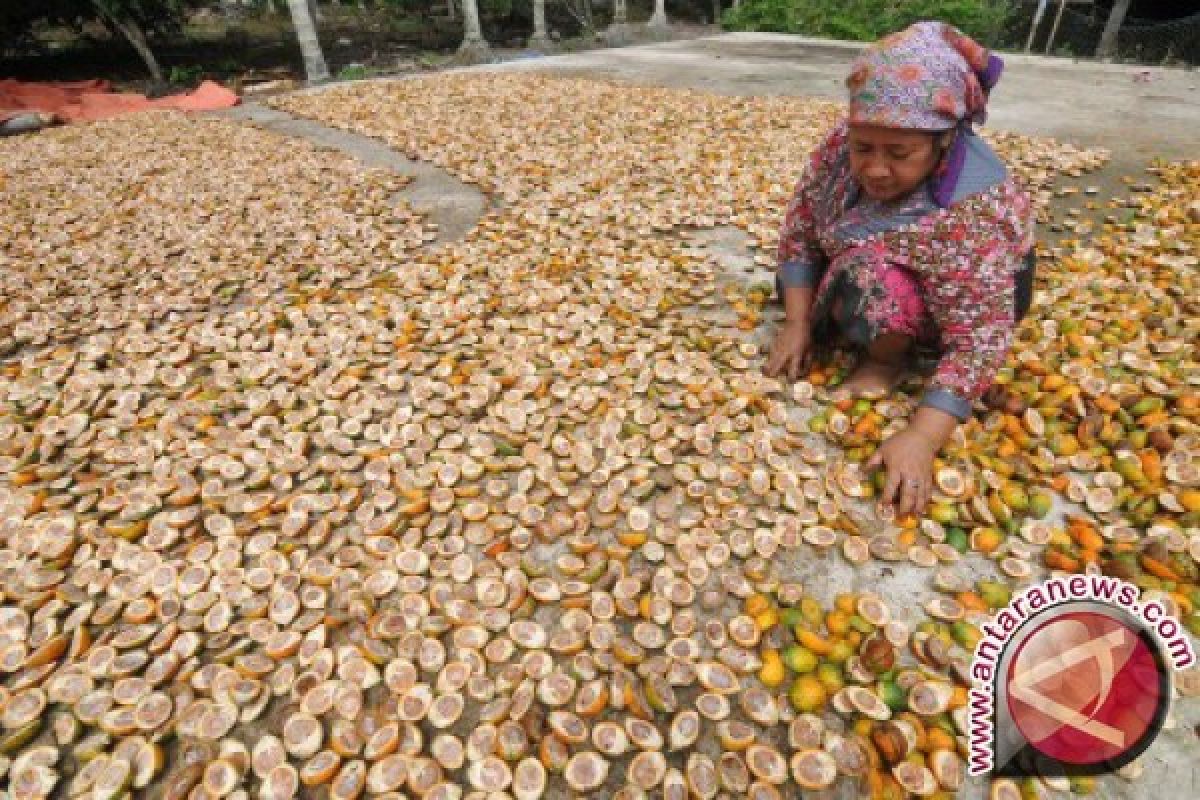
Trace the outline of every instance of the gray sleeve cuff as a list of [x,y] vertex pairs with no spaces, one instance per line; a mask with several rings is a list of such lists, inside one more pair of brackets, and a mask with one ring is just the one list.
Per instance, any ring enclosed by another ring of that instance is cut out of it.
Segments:
[[816,286],[819,281],[822,270],[808,260],[797,258],[793,258],[780,265],[779,272],[781,284],[784,288],[810,288]]
[[950,390],[936,386],[926,391],[919,405],[937,409],[952,415],[961,422],[969,418],[972,412],[972,405],[970,401]]

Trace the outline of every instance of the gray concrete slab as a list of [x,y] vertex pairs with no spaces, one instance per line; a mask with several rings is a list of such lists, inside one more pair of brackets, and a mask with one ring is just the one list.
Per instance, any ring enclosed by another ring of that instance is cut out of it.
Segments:
[[255,103],[248,103],[225,111],[214,112],[215,116],[254,123],[277,133],[307,140],[319,146],[339,151],[356,159],[367,167],[386,169],[414,179],[398,195],[414,209],[426,215],[437,227],[437,244],[455,241],[462,238],[488,208],[489,200],[478,188],[462,182],[435,165],[408,158],[372,138],[327,126],[312,120],[296,118],[284,112]]
[[[1114,152],[1114,166],[1134,168],[1156,156],[1171,158],[1200,158],[1200,72],[1192,70],[1134,67],[1004,53],[1007,70],[990,103],[990,127],[1034,135],[1049,136],[1089,146],[1106,147]],[[602,75],[634,83],[692,88],[730,95],[784,95],[844,97],[843,79],[862,44],[767,33],[733,33],[710,37],[509,62],[468,69],[484,71],[550,71],[571,74]]]

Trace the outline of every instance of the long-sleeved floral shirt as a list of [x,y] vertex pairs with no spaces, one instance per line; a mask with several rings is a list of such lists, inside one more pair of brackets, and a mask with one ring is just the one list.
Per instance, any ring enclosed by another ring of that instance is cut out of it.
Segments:
[[[1009,177],[1003,165],[982,140],[966,131],[965,161],[952,170],[940,169],[925,185],[897,203],[881,204],[868,200],[850,173],[846,123],[841,123],[814,153],[788,205],[778,247],[779,281],[783,287],[815,287],[812,318],[815,325],[829,319],[835,296],[845,305],[853,322],[845,332],[862,346],[881,332],[895,330],[915,336],[921,343],[937,347],[942,355],[922,402],[966,420],[974,401],[990,386],[1010,347],[1014,326],[1014,277],[1033,245],[1033,216],[1029,197]],[[935,198],[950,198],[943,208]]]

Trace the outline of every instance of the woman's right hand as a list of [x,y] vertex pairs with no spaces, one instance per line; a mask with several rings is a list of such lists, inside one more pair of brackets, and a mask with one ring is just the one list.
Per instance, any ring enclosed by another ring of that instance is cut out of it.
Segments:
[[795,321],[785,320],[776,335],[764,373],[770,377],[784,376],[790,381],[796,381],[800,376],[801,372],[807,368],[811,353],[811,330],[808,321]]

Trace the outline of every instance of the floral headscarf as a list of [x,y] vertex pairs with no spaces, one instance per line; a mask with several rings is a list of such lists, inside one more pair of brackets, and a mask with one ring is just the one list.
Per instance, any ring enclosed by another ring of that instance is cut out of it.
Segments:
[[920,22],[886,37],[864,50],[856,60],[846,84],[850,92],[850,123],[930,131],[948,130],[961,124],[982,123],[986,117],[987,94],[998,81],[1003,68],[1001,60],[953,26],[940,22]]
[[931,186],[935,201],[944,208],[950,203],[964,167],[971,125],[985,122],[988,94],[998,81],[1003,70],[1003,61],[956,28],[944,22],[918,22],[886,37],[864,50],[856,60],[846,83],[850,93],[849,123],[928,131],[944,131],[957,128],[960,133],[935,170]]

